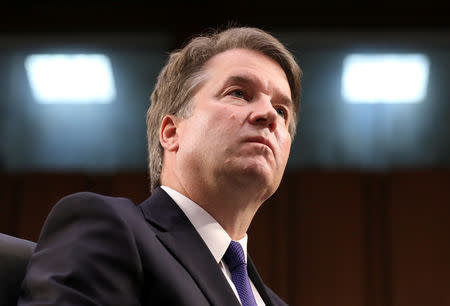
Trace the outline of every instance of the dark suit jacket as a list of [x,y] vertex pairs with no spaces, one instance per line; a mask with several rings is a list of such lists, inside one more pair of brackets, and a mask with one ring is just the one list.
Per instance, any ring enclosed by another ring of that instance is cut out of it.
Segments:
[[[206,245],[182,211],[161,188],[157,188],[148,199],[138,206],[127,199],[108,197],[90,193],[79,193],[63,198],[53,209],[49,215],[43,228],[39,241],[30,261],[25,279],[22,285],[22,294],[18,305],[198,305],[240,305],[235,295]],[[248,267],[250,277],[267,305],[285,305],[283,301],[264,285],[250,259]]]

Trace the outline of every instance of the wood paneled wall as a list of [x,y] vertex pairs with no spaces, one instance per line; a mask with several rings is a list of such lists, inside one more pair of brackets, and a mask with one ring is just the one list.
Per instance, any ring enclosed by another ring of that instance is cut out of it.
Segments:
[[392,305],[428,305],[439,306],[450,305],[450,173],[429,172],[423,172],[418,175],[399,174],[391,176],[389,180],[389,224],[391,235],[389,240],[392,278]]
[[144,171],[136,173],[124,173],[108,175],[88,175],[80,173],[37,173],[6,175],[8,174],[0,174],[0,183],[2,187],[0,195],[1,212],[0,219],[0,232],[16,236],[33,241],[37,241],[41,229],[46,217],[54,205],[64,196],[81,191],[91,191],[107,195],[127,197],[131,199],[136,203],[140,203],[149,196],[147,175]]
[[[291,305],[400,306],[427,305],[450,306],[450,171],[418,171],[399,171],[384,174],[330,171],[304,171],[287,173],[277,193],[263,205],[257,214],[249,232],[249,245],[250,253],[265,281]],[[106,175],[90,175],[71,173],[0,174],[1,194],[0,232],[36,241],[45,218],[51,208],[61,197],[74,192],[88,190],[110,195],[128,197],[138,203],[148,197],[148,178],[143,172]]]

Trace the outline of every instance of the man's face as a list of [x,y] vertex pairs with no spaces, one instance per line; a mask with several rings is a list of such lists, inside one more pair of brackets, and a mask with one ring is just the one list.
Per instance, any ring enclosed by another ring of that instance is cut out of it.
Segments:
[[288,127],[293,111],[289,85],[284,71],[274,60],[258,52],[245,49],[232,49],[216,55],[205,64],[207,79],[192,99],[193,109],[191,116],[181,121],[177,129],[179,146],[177,154],[177,163],[181,172],[195,177],[202,186],[212,187],[230,183],[240,186],[258,187],[270,196],[279,186],[289,155],[291,143],[291,137],[288,131]]

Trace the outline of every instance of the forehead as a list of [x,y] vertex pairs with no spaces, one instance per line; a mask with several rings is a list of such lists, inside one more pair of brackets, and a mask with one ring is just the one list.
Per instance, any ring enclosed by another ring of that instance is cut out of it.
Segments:
[[246,49],[230,49],[214,56],[205,63],[204,68],[209,75],[209,79],[215,82],[225,81],[229,78],[233,78],[237,79],[241,76],[246,76],[257,79],[260,82],[267,88],[272,87],[290,97],[290,89],[285,72],[277,62],[271,58],[257,51]]

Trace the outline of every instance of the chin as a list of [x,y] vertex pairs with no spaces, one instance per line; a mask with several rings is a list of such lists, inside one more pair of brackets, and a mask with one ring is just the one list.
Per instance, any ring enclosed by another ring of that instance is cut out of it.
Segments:
[[238,171],[238,175],[241,180],[247,181],[247,184],[257,184],[261,188],[272,185],[274,176],[273,171],[266,162],[264,163],[257,162],[251,161],[253,162],[248,162],[243,165]]
[[236,181],[238,185],[252,187],[250,186],[255,185],[262,189],[268,189],[273,190],[275,182],[278,175],[272,161],[261,155],[256,157],[254,156],[247,158],[230,159],[225,162],[222,169],[223,173],[227,173],[227,176],[233,177]]

